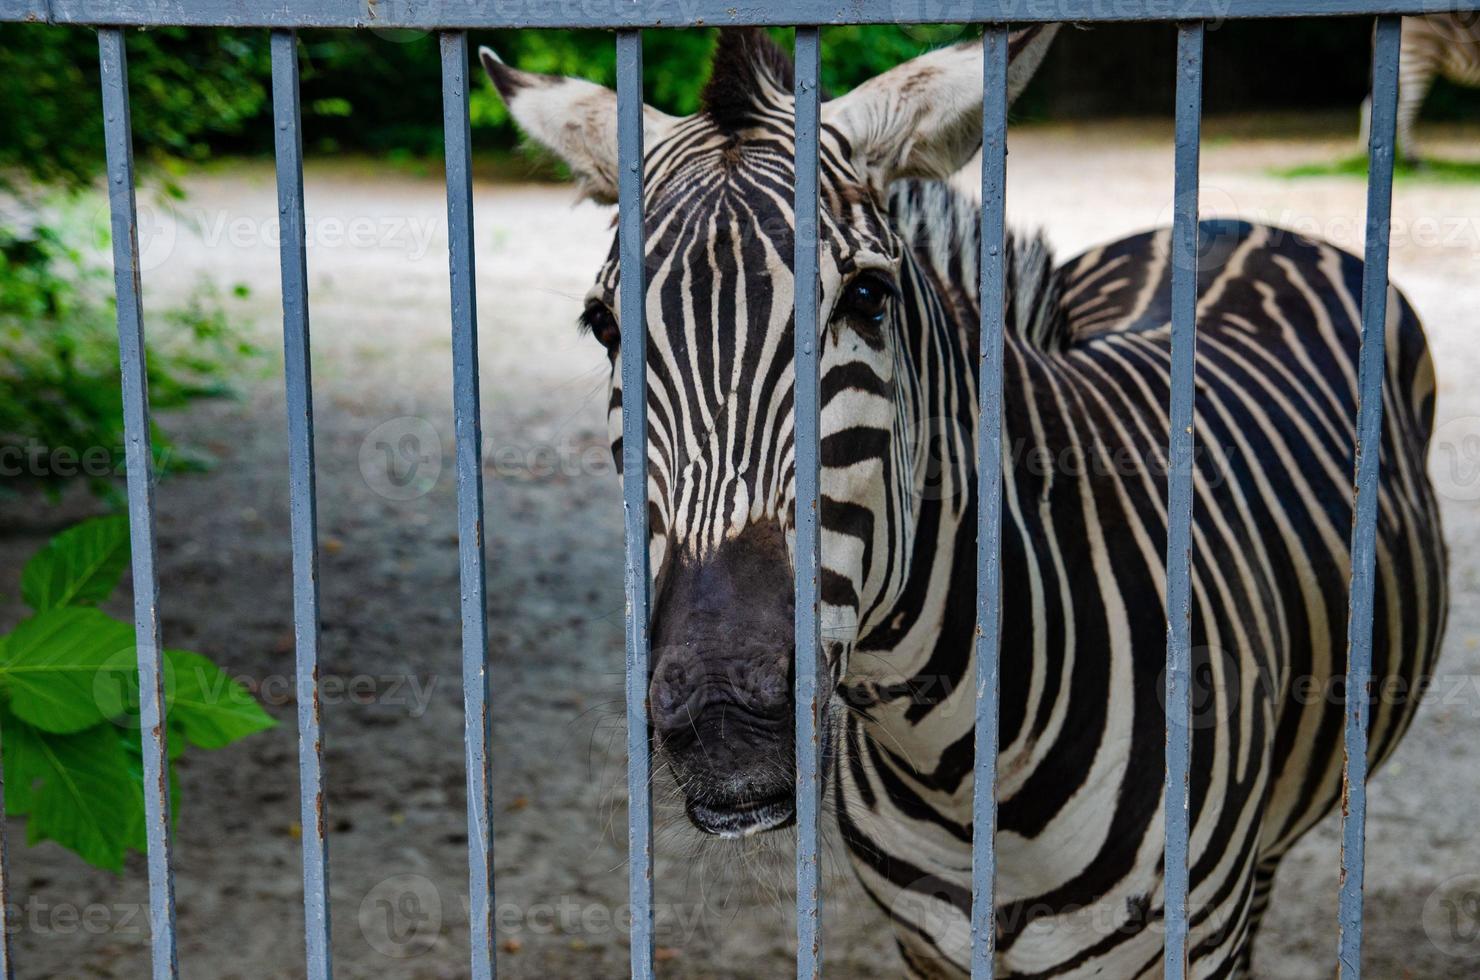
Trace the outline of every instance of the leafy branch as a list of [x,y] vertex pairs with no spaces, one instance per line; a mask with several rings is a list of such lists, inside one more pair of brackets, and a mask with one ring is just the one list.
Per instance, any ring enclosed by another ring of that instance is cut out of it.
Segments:
[[[128,523],[121,515],[86,521],[60,534],[28,562],[22,574],[22,597],[34,613],[0,639],[0,713],[6,816],[26,816],[28,844],[53,840],[100,868],[121,872],[127,850],[146,850],[136,651],[133,627],[95,608],[115,590],[129,561]],[[163,656],[172,812],[177,816],[179,791],[174,764],[188,746],[212,750],[275,725],[246,689],[200,653],[167,649]]]

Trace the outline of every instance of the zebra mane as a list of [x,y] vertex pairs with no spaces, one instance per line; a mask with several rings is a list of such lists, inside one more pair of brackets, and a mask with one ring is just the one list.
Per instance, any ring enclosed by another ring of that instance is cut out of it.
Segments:
[[721,28],[712,62],[711,74],[701,96],[702,108],[722,131],[734,133],[752,124],[767,105],[789,96],[794,85],[794,68],[788,55],[771,38],[762,27]]
[[[969,282],[972,299],[977,299],[980,249],[980,206],[943,181],[905,180],[895,182],[890,191],[889,210],[896,231],[917,256],[938,273],[937,282]],[[1062,350],[1074,340],[1071,325],[1061,306],[1063,273],[1055,268],[1054,255],[1041,230],[1025,235],[1009,230],[1006,239],[1005,330],[1033,347],[1048,352]]]
[[1074,339],[1068,318],[1061,307],[1062,277],[1054,265],[1054,256],[1040,228],[1023,239],[1009,231],[1006,244],[1008,257],[1006,292],[1008,297],[1006,328],[1037,348],[1047,351],[1061,350]]

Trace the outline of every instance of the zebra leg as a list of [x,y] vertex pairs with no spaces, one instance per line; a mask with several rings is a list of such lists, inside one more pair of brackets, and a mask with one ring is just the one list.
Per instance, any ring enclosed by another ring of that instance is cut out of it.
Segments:
[[1359,119],[1359,143],[1364,154],[1369,143],[1371,118],[1372,98],[1370,94],[1362,102]]
[[[1401,60],[1396,125],[1396,141],[1399,157],[1407,164],[1417,166],[1421,161],[1415,134],[1416,120],[1433,82],[1436,69],[1435,65],[1413,53],[1405,51]],[[1369,95],[1369,118],[1370,122],[1370,99]]]
[[1238,961],[1234,976],[1241,978],[1251,978],[1254,947],[1263,918],[1269,904],[1274,876],[1278,866],[1279,858],[1271,858],[1260,863],[1254,872],[1253,893],[1250,905],[1247,930],[1244,941],[1238,955]]

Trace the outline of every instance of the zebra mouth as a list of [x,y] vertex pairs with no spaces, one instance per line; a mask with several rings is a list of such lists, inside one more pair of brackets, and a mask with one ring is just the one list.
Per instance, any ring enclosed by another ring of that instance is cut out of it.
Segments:
[[748,802],[731,806],[707,804],[691,800],[686,803],[686,811],[692,823],[702,832],[727,839],[740,839],[791,825],[795,819],[794,801],[790,793],[755,802]]

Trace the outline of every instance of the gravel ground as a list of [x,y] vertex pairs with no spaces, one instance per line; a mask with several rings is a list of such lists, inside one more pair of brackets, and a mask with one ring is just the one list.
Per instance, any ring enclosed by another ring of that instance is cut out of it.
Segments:
[[[450,978],[467,975],[466,849],[445,222],[440,175],[319,161],[307,170],[322,559],[325,732],[336,976]],[[621,507],[604,440],[604,354],[573,328],[582,295],[608,246],[610,214],[555,186],[479,185],[476,211],[488,491],[500,974],[509,978],[624,975],[625,799],[622,712]],[[187,756],[175,858],[182,974],[207,979],[303,975],[283,398],[276,361],[240,381],[243,397],[161,419],[174,434],[220,458],[213,472],[166,481],[158,495],[163,626],[168,644],[201,650],[255,686],[282,726],[225,751]],[[1479,967],[1443,928],[1443,898],[1478,888],[1480,844],[1474,812],[1480,793],[1475,737],[1480,706],[1480,564],[1474,548],[1480,488],[1471,472],[1444,471],[1454,601],[1436,694],[1370,791],[1366,963],[1370,977],[1471,977]],[[659,971],[677,977],[786,976],[792,947],[789,842],[776,838],[765,852],[699,848],[672,799],[659,792]],[[1170,219],[1170,128],[1104,124],[1027,127],[1013,133],[1009,213],[1016,226],[1043,226],[1062,255]],[[1427,322],[1440,372],[1444,446],[1471,451],[1480,428],[1480,346],[1472,340],[1480,297],[1480,185],[1403,182],[1396,191],[1393,274]],[[91,870],[53,845],[26,848],[22,823],[11,822],[11,889],[19,977],[144,977],[148,958],[144,861],[133,858],[122,878]],[[278,349],[275,201],[271,168],[252,163],[190,176],[186,202],[146,210],[145,284],[151,309],[170,305],[198,277],[253,287],[244,307],[265,346]],[[1213,121],[1204,151],[1203,212],[1237,214],[1312,231],[1359,251],[1364,185],[1350,178],[1274,179],[1270,168],[1346,155],[1346,139],[1257,138]],[[1260,957],[1260,975],[1284,980],[1332,975],[1338,834],[1327,820],[1284,863]],[[830,975],[897,976],[890,935],[850,882],[834,845],[825,933]],[[93,504],[72,498],[56,508],[25,500],[0,507],[0,596],[15,597],[22,558]],[[1452,156],[1476,145],[1474,131],[1429,141]],[[21,615],[14,598],[2,599],[0,625]]]

